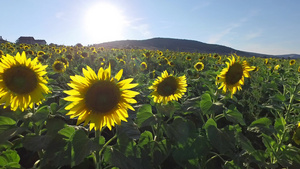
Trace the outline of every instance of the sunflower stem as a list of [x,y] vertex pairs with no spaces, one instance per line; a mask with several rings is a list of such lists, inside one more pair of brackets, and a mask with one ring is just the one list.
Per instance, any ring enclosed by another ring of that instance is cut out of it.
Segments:
[[[96,168],[97,169],[101,169],[102,168],[101,164],[100,155],[100,151],[97,151],[95,152],[93,157]],[[95,133],[95,138],[99,138],[100,140],[101,132],[100,130],[96,130]]]

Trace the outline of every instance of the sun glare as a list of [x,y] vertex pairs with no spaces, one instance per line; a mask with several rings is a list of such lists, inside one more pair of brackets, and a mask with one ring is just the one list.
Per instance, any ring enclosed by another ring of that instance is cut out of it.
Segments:
[[110,4],[106,3],[99,3],[89,8],[85,16],[85,24],[84,24],[89,40],[93,43],[105,42],[110,41],[119,40],[123,39],[123,34],[122,34],[124,26],[125,26],[125,19],[120,10],[116,7]]

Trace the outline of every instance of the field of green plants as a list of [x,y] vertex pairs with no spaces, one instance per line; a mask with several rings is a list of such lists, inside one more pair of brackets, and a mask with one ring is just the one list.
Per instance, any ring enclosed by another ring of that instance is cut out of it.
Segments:
[[195,53],[138,49],[107,49],[102,47],[84,46],[78,44],[74,46],[37,45],[2,43],[0,47],[0,168],[11,169],[17,168],[66,169],[110,168],[131,169],[193,169],[280,168],[299,169],[300,163],[300,59],[245,57],[233,54],[228,56],[215,53]]

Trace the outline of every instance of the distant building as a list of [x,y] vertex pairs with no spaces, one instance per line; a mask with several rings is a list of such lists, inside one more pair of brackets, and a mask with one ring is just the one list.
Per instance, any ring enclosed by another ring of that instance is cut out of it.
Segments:
[[25,44],[36,44],[36,43],[40,45],[45,45],[46,43],[46,41],[44,40],[36,40],[32,37],[26,37],[22,36],[18,38],[16,42],[18,44],[24,43]]
[[40,45],[46,45],[47,44],[45,40],[35,40],[35,44],[36,43]]

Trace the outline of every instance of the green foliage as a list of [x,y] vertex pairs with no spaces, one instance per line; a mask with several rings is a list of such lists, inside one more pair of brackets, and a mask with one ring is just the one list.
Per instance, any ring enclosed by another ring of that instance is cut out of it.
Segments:
[[[269,58],[266,64],[264,58],[240,57],[241,62],[246,60],[250,66],[255,66],[259,67],[258,71],[249,72],[251,78],[244,78],[242,89],[237,91],[232,98],[230,93],[223,93],[219,86],[215,84],[217,75],[225,68],[228,56],[215,54],[179,52],[166,50],[162,51],[155,51],[140,49],[96,49],[92,51],[90,47],[40,46],[30,45],[30,50],[45,52],[52,56],[40,62],[47,66],[48,86],[52,92],[48,94],[41,104],[22,112],[18,110],[12,113],[8,108],[0,110],[0,168],[41,168],[45,169],[60,168],[118,168],[127,169],[178,168],[198,169],[217,168],[300,168],[300,147],[293,137],[296,133],[300,119],[300,75],[298,71],[300,64],[300,60],[296,60],[296,65],[290,65],[288,59]],[[68,111],[64,108],[71,104],[63,99],[67,96],[63,91],[71,89],[68,85],[71,76],[82,75],[82,69],[88,65],[94,70],[98,70],[101,66],[106,69],[110,63],[113,75],[123,68],[123,78],[133,78],[135,83],[139,83],[135,90],[141,93],[135,98],[138,104],[131,104],[136,111],[128,110],[128,118],[110,130],[104,128],[99,131],[89,131],[89,126],[77,125],[77,120],[67,115]],[[175,76],[185,75],[187,80],[187,92],[179,99],[166,104],[154,103],[149,88],[165,69]],[[54,72],[51,67],[55,59],[64,57],[69,54],[73,56],[65,73],[59,74]],[[4,43],[0,48],[5,54],[15,55],[17,51],[27,51],[19,45],[9,44],[18,50],[12,53]],[[197,71],[193,66],[200,61],[205,65],[203,71]],[[68,48],[65,53],[54,53],[55,49]],[[79,52],[86,52],[91,57],[81,58]],[[147,69],[141,69],[141,62],[147,63]],[[274,69],[275,65],[280,65],[278,70]],[[27,55],[33,59],[36,55]],[[119,57],[126,62],[121,63]]]

